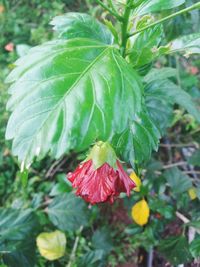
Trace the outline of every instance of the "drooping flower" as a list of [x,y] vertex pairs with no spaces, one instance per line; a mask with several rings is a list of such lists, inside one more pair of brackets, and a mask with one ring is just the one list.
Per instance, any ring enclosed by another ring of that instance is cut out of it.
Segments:
[[74,172],[68,174],[68,178],[71,182],[73,187],[77,189],[76,195],[81,196],[84,200],[93,204],[104,202],[108,202],[113,203],[115,198],[122,192],[124,192],[129,196],[131,191],[135,186],[135,184],[130,178],[124,170],[115,153],[115,152],[108,142],[102,142],[100,141],[93,147],[90,153],[84,162],[80,164]]

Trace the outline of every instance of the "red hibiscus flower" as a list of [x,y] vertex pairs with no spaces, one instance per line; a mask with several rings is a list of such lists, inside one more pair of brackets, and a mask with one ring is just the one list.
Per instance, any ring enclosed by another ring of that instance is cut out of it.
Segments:
[[115,198],[122,192],[126,192],[129,197],[131,191],[135,186],[135,184],[126,173],[123,168],[121,164],[117,158],[115,153],[112,147],[106,142],[98,142],[92,149],[90,153],[85,162],[81,163],[74,172],[68,174],[68,178],[72,184],[73,187],[77,189],[76,195],[81,196],[84,200],[93,204],[103,202],[107,202],[113,203]]

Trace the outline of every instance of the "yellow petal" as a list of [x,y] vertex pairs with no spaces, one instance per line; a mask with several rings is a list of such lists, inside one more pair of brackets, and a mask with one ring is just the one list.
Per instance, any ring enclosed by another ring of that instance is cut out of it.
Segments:
[[150,210],[147,202],[144,199],[140,201],[135,204],[132,208],[132,216],[133,220],[139,225],[142,226],[146,224],[147,224],[149,218],[150,212]]
[[140,190],[141,184],[142,184],[141,179],[137,176],[135,172],[132,172],[130,175],[130,177],[134,182],[136,185],[136,186],[133,190],[137,192],[141,191]]
[[191,200],[195,200],[197,197],[196,190],[197,189],[193,187],[189,189],[188,192],[189,195]]
[[46,233],[44,232],[39,235],[36,240],[37,244],[37,246],[41,255],[45,258],[51,261],[54,260],[61,258],[65,253],[66,243],[66,239],[65,234],[60,231],[56,230],[56,231],[50,233]]

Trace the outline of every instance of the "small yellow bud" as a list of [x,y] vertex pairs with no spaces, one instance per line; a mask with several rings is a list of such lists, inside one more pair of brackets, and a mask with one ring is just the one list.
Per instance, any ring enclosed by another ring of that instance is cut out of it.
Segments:
[[189,196],[191,200],[195,200],[197,197],[196,190],[197,189],[193,187],[189,189],[188,192]]
[[58,259],[64,256],[65,252],[66,244],[66,239],[65,234],[60,231],[56,230],[56,231],[50,233],[46,233],[44,232],[39,235],[36,240],[37,244],[37,246],[41,255],[45,258],[51,261]]
[[133,220],[139,225],[142,226],[146,224],[147,224],[149,218],[150,212],[150,210],[147,202],[144,199],[140,201],[135,204],[132,208],[132,216]]
[[140,188],[142,183],[140,178],[137,176],[135,172],[132,172],[130,175],[130,177],[136,185],[136,186],[133,190],[137,192],[140,192]]

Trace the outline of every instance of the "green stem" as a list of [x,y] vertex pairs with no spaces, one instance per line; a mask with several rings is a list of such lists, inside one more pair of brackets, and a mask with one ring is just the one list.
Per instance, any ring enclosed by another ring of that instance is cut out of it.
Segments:
[[111,9],[107,6],[101,1],[100,0],[96,0],[96,2],[106,10],[112,15],[118,19],[120,21],[122,21],[123,18],[116,12],[115,11]]
[[117,11],[114,5],[112,0],[108,0],[108,2],[112,10],[116,13],[117,13]]
[[83,229],[83,226],[81,226],[78,232],[78,234],[75,240],[72,251],[70,257],[68,264],[67,263],[66,267],[71,267],[75,259],[76,253],[78,246],[79,241],[81,236],[81,233]]
[[177,16],[187,12],[191,11],[195,9],[200,9],[200,2],[197,3],[187,8],[181,10],[175,13],[161,19],[140,29],[141,30],[138,30],[130,34],[129,33],[129,37],[130,37],[143,31],[153,27],[157,25],[158,24],[162,23]]
[[127,32],[128,32],[128,26],[131,9],[130,1],[131,2],[133,1],[128,0],[127,1],[123,17],[123,21],[121,27],[122,36],[121,51],[123,57],[125,57],[126,53],[126,49],[127,43],[129,36]]

